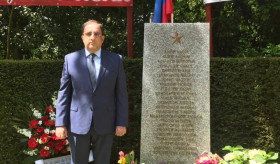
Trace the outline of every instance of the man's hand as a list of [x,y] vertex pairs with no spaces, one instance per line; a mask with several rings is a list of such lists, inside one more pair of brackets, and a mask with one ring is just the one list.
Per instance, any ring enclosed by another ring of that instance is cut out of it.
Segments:
[[69,136],[67,136],[67,131],[66,127],[62,126],[58,127],[56,127],[56,132],[55,130],[56,136],[58,139],[64,139]]
[[122,136],[126,134],[126,127],[118,126],[116,126],[116,128],[115,135],[118,136]]

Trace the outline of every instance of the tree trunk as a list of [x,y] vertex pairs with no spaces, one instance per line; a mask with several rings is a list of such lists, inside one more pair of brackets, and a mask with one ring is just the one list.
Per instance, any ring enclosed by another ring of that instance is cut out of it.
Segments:
[[14,6],[9,7],[11,8],[8,7],[9,18],[9,22],[7,30],[8,30],[7,35],[7,50],[6,59],[10,59],[11,58],[10,49],[10,36],[12,23],[12,19]]

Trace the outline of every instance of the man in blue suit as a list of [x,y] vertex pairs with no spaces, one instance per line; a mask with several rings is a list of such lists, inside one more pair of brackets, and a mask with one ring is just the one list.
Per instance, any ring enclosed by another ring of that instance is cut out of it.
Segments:
[[114,134],[117,136],[122,136],[126,133],[126,129],[128,122],[128,100],[125,75],[122,62],[120,55],[100,49],[105,38],[103,33],[101,24],[94,20],[91,20],[83,24],[81,37],[85,47],[85,49],[68,54],[65,58],[62,74],[60,88],[58,94],[56,110],[56,119],[55,123],[56,129],[56,136],[61,139],[68,137],[71,153],[72,164],[88,164],[89,154],[90,149],[93,149],[94,164],[109,164],[110,160],[111,148]]

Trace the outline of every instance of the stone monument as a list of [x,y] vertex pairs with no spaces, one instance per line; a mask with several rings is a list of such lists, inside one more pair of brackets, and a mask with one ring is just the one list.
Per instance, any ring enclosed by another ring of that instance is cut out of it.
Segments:
[[158,24],[146,23],[144,31],[143,79],[142,100],[141,146],[141,163],[150,164],[193,164],[197,156],[206,151],[210,151],[210,86],[209,63],[209,23],[185,23],[163,24]]

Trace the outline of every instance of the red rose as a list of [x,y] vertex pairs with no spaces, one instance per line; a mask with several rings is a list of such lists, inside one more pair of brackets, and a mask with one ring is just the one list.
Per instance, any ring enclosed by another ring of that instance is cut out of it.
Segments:
[[46,107],[46,109],[45,109],[47,113],[49,113],[55,110],[53,107]]
[[59,139],[60,144],[64,146],[66,144],[66,140],[65,139],[61,139],[60,141]]
[[48,147],[50,148],[54,148],[55,145],[53,141],[49,141],[47,144]]
[[40,156],[43,158],[45,158],[49,156],[49,151],[45,149],[41,149],[40,152]]
[[44,132],[44,128],[42,127],[38,127],[37,129],[37,133],[41,133]]
[[54,150],[54,154],[58,154],[59,152],[59,150],[55,149]]
[[41,120],[43,121],[47,121],[49,119],[48,115],[46,115],[42,117]]
[[47,126],[49,126],[49,121],[47,119],[45,122],[44,120],[44,125]]
[[58,138],[57,138],[55,133],[53,133],[51,137],[53,140],[58,140]]
[[55,124],[55,121],[49,121],[49,125],[52,126],[56,125]]
[[40,121],[34,120],[33,120],[29,122],[29,128],[33,129],[36,128],[39,122]]
[[54,121],[50,121],[48,120],[44,122],[45,126],[51,126],[55,125],[55,122]]
[[55,142],[55,149],[60,150],[62,150],[64,145],[61,144],[63,144],[61,140],[59,140]]
[[63,149],[62,151],[61,149],[61,153],[66,154],[68,153],[68,150],[67,149]]
[[45,143],[49,141],[50,137],[47,133],[43,133],[40,138],[43,144],[44,143]]
[[28,142],[28,146],[33,149],[34,148],[38,145],[38,144],[33,137],[29,139]]

